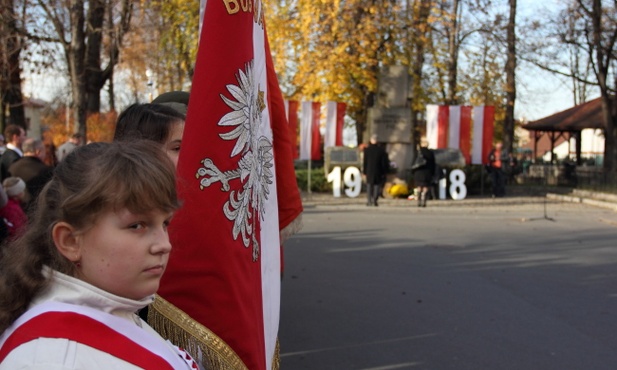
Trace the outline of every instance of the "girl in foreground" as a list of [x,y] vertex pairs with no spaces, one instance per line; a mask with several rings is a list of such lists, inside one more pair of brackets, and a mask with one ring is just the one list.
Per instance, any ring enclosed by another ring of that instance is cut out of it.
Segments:
[[76,149],[59,164],[52,179],[40,194],[36,210],[25,234],[19,239],[5,247],[0,262],[0,351],[0,369],[141,369],[197,369],[190,356],[165,341],[144,322],[135,315],[136,311],[152,302],[171,250],[166,227],[178,205],[175,188],[174,167],[160,147],[144,140],[130,143],[95,143]]

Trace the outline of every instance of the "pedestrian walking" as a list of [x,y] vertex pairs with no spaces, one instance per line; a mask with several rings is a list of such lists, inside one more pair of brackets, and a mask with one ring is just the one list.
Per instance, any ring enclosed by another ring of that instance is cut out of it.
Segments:
[[417,194],[417,203],[418,207],[426,207],[428,194],[431,187],[433,186],[436,173],[436,165],[434,153],[427,147],[428,143],[427,138],[422,138],[420,147],[418,151],[414,162],[411,167]]
[[367,206],[378,206],[378,199],[381,194],[383,185],[385,184],[386,176],[389,169],[389,159],[385,150],[377,141],[377,135],[372,135],[369,142],[369,146],[364,149],[363,164],[363,174],[364,174],[367,187]]

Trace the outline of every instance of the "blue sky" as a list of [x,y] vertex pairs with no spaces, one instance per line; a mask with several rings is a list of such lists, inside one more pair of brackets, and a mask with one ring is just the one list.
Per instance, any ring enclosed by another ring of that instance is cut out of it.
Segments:
[[[564,83],[564,79],[519,61],[519,67],[517,71],[517,100],[515,108],[515,115],[517,119],[536,120],[569,108],[574,105],[573,96],[568,85]],[[538,18],[547,13],[554,13],[556,9],[563,7],[563,1],[555,0],[517,0],[518,11],[517,23],[528,17]],[[592,90],[589,98],[593,99],[600,93]]]

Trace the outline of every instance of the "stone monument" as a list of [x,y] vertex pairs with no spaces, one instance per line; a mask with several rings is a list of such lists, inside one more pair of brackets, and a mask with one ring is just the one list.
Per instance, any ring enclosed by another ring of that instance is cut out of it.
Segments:
[[412,139],[412,126],[410,102],[409,75],[405,66],[388,66],[383,69],[379,76],[376,105],[368,109],[367,120],[367,131],[363,137],[367,138],[376,133],[379,142],[386,143],[386,149],[390,159],[396,166],[396,178],[408,180],[414,149]]

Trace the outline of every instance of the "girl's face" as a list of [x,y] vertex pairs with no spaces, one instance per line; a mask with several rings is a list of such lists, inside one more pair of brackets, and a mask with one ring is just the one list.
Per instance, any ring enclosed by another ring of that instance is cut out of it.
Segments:
[[80,256],[77,266],[77,277],[99,288],[116,295],[135,300],[140,300],[155,293],[158,289],[160,280],[166,267],[171,248],[167,228],[173,214],[157,210],[142,214],[135,214],[126,209],[118,211],[107,211],[98,217],[94,225],[83,232],[76,233],[76,241],[79,247]]
[[170,126],[170,131],[168,136],[166,140],[163,144],[163,148],[168,156],[172,161],[175,167],[177,167],[178,160],[182,139],[185,123],[185,122],[180,120]]

